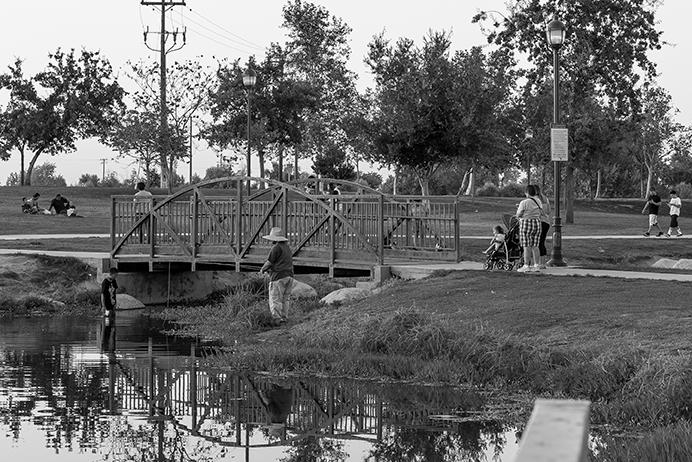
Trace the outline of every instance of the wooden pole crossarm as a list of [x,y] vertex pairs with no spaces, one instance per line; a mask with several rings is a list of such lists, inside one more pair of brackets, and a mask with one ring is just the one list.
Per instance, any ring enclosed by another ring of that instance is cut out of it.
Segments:
[[[269,209],[264,215],[259,225],[250,238],[247,242],[240,255],[240,259],[244,257],[251,247],[254,241],[261,233],[263,225],[267,222],[273,212],[276,208],[279,202],[284,195],[286,191],[281,191],[277,197],[273,201]],[[287,230],[284,229],[285,234]]]
[[183,251],[190,257],[192,257],[192,253],[186,244],[182,240],[175,230],[164,220],[162,218],[158,213],[158,211],[152,211],[151,213],[164,227],[169,234],[176,242]]

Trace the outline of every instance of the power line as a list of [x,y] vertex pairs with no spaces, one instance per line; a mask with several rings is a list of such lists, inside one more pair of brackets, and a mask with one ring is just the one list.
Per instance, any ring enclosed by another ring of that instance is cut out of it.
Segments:
[[252,45],[247,45],[239,41],[229,37],[214,30],[196,21],[191,18],[183,16],[186,19],[192,23],[230,42],[246,48],[252,49],[256,49],[262,51],[265,49]]
[[[194,29],[190,29],[189,32],[191,32],[224,47],[240,52],[244,54],[252,54],[252,52],[248,50],[238,48],[227,43],[224,43]],[[178,25],[182,25],[174,21],[172,21]]]
[[197,12],[188,7],[188,10],[192,13],[230,35],[235,37],[260,50],[264,50],[264,47],[256,43],[246,39],[239,35],[234,33],[222,26],[209,19]]

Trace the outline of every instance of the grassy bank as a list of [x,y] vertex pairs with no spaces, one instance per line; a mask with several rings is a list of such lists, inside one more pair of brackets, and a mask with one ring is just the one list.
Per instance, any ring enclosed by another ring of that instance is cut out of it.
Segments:
[[9,255],[0,257],[0,316],[31,316],[51,314],[89,314],[97,313],[99,304],[99,287],[95,280],[96,269],[74,258],[54,257],[39,255]]
[[[196,308],[190,311],[174,310],[165,314],[185,323],[184,331],[189,335],[221,337],[227,349],[215,360],[226,366],[282,373],[316,374],[429,383],[472,384],[510,393],[527,392],[537,396],[564,397],[592,400],[592,424],[612,450],[622,441],[608,439],[612,432],[638,436],[637,454],[645,454],[656,445],[670,446],[670,441],[660,437],[669,430],[682,434],[689,431],[687,424],[692,418],[692,315],[679,301],[692,297],[692,284],[591,278],[538,276],[534,278],[516,274],[456,273],[417,282],[397,282],[367,300],[339,307],[324,307],[313,301],[297,303],[289,326],[271,329],[263,320],[267,313],[266,300],[259,294],[237,293],[216,304]],[[674,451],[687,451],[690,444],[676,440]]]

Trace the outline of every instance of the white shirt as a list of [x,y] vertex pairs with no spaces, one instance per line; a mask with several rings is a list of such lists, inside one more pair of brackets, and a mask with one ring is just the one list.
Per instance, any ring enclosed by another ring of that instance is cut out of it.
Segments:
[[669,203],[670,209],[670,215],[680,215],[681,207],[681,200],[679,197],[675,197],[670,199]]

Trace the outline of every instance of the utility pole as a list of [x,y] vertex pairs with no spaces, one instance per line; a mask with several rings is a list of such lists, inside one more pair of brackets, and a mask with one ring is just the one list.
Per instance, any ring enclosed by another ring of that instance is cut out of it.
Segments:
[[105,180],[105,175],[106,163],[107,159],[105,158],[101,158],[100,160],[102,164],[102,179],[101,177],[102,184]]
[[[162,168],[161,182],[164,182],[164,173],[168,174],[167,183],[170,191],[173,164],[172,159],[169,159],[169,145],[166,94],[166,54],[179,50],[186,44],[186,30],[179,32],[177,28],[175,31],[170,32],[166,30],[166,13],[175,6],[186,6],[185,0],[161,0],[155,1],[141,0],[141,5],[146,6],[155,6],[160,8],[161,18],[161,28],[159,32],[151,32],[160,35],[160,44],[158,49],[150,47],[147,42],[147,37],[149,33],[148,27],[144,34],[144,40],[145,46],[151,50],[160,53],[160,145],[159,145]],[[173,41],[172,45],[167,45],[168,37],[172,35]],[[182,35],[182,43],[178,44],[178,34]]]

